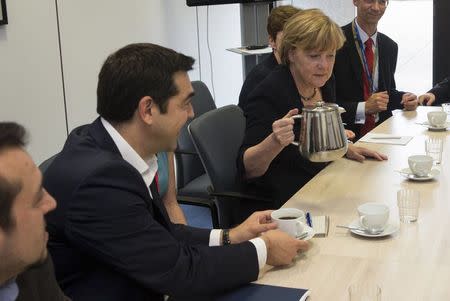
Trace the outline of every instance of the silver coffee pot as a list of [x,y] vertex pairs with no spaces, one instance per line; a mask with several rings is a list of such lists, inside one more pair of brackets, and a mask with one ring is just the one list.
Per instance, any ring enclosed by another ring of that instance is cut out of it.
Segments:
[[300,154],[305,158],[313,162],[328,162],[340,158],[346,154],[348,147],[347,139],[341,116],[346,110],[333,103],[317,102],[315,107],[311,108],[303,108],[302,114],[293,116],[293,118],[300,118],[301,122],[299,138],[299,142],[292,142],[299,147]]

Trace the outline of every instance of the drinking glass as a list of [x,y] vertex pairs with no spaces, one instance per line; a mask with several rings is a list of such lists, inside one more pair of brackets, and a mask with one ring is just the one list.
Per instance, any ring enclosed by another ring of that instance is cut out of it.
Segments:
[[437,138],[428,138],[425,142],[425,150],[427,155],[432,157],[435,164],[440,164],[442,160],[443,144],[443,139]]
[[397,202],[399,210],[399,217],[401,222],[406,223],[412,223],[417,221],[419,211],[420,195],[419,191],[407,189],[402,189],[397,192]]
[[444,112],[446,112],[449,116],[450,112],[450,103],[442,103],[442,105],[441,105]]

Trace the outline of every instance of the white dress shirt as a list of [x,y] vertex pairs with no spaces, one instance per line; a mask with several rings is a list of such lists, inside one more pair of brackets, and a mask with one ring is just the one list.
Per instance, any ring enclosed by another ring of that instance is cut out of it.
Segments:
[[[113,140],[124,160],[133,166],[141,175],[148,189],[150,196],[152,197],[150,189],[150,184],[152,183],[158,169],[156,154],[145,160],[139,156],[139,155],[120,134],[107,120],[101,118],[101,121],[106,130]],[[260,238],[254,238],[249,241],[255,246],[257,252],[258,258],[259,269],[262,269],[266,263],[267,259],[267,249],[264,240]],[[213,229],[210,233],[209,246],[217,246],[221,245],[221,229]]]
[[[355,124],[365,124],[365,101],[363,101],[358,103],[355,120]],[[378,90],[379,74],[379,59],[375,58],[375,64],[374,69],[373,80],[374,90],[376,91]],[[355,18],[355,23],[359,33],[362,42],[364,46],[365,43],[369,38],[368,34],[360,27],[356,19]],[[377,47],[377,31],[370,37],[373,42],[373,50],[376,55],[379,54],[375,51]],[[375,114],[375,123],[379,120],[378,114]],[[362,54],[364,56],[364,50]]]

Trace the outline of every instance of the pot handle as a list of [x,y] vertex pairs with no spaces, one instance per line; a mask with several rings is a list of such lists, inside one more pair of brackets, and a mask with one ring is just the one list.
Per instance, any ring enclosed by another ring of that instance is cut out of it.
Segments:
[[[299,119],[303,118],[303,115],[299,114],[291,116],[291,118],[295,119]],[[299,146],[299,143],[295,141],[291,142],[290,144],[297,146]]]

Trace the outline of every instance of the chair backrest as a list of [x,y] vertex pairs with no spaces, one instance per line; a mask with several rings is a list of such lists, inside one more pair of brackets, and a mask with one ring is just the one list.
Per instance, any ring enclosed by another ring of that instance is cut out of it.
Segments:
[[56,157],[57,157],[58,153],[54,155],[42,162],[39,166],[40,171],[44,174],[48,168],[52,163]]
[[213,188],[215,192],[233,191],[239,191],[236,180],[237,170],[236,160],[245,134],[245,118],[241,109],[235,105],[229,105],[206,113],[192,121],[188,128],[195,146],[199,154],[203,164],[210,179]]
[[[179,189],[192,180],[204,174],[205,171],[187,129],[191,120],[189,120],[181,130],[178,139],[178,147],[175,154],[177,165],[177,183]],[[197,118],[206,112],[216,109],[216,106],[213,98],[207,86],[202,81],[193,81],[192,84],[195,94],[192,99],[192,103],[195,115],[194,119]]]

